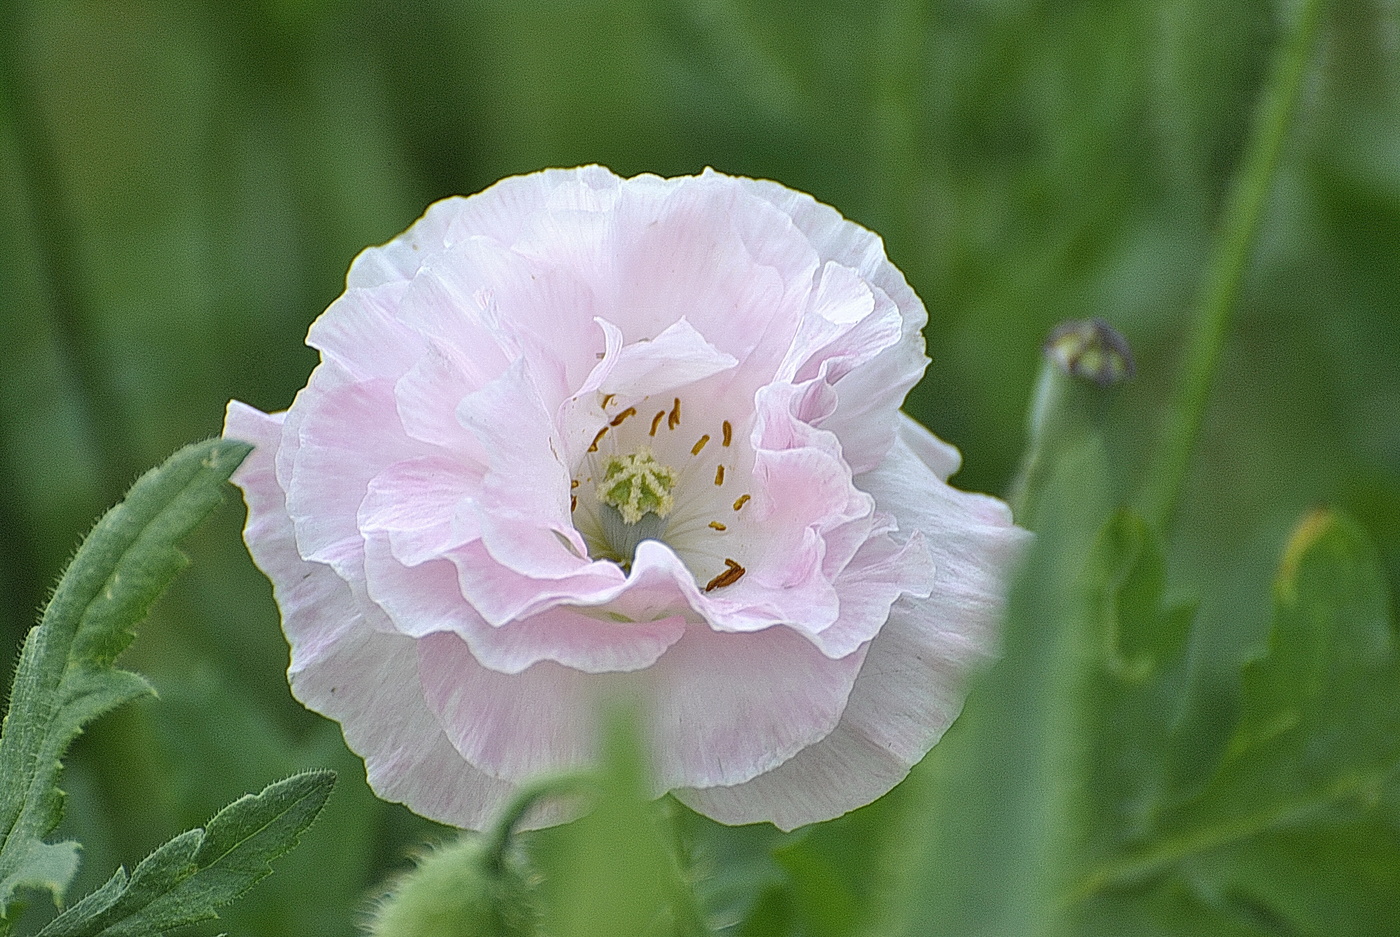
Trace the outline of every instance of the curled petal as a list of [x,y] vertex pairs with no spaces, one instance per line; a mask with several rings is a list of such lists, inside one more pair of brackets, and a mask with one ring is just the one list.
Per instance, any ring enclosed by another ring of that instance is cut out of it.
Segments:
[[786,828],[837,815],[881,795],[930,747],[958,711],[966,671],[991,652],[1008,569],[1024,538],[1001,502],[948,487],[960,455],[897,411],[924,368],[923,307],[873,234],[811,198],[773,183],[722,176],[619,178],[600,166],[512,177],[471,198],[440,201],[403,235],[355,258],[345,292],[310,329],[322,361],[285,415],[230,404],[226,431],[259,446],[236,477],[250,504],[245,536],[255,559],[273,581],[292,652],[291,687],[307,706],[339,720],[378,792],[443,821],[477,827],[511,789],[534,774],[588,763],[597,755],[597,702],[618,692],[642,698],[650,761],[656,785],[726,823],[768,819]]

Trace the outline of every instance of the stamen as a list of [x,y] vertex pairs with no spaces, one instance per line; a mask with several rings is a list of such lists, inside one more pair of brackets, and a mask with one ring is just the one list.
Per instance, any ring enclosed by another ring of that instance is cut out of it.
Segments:
[[666,416],[666,411],[663,409],[656,414],[652,421],[649,433],[649,435],[653,437],[655,436],[662,418]]
[[679,426],[681,418],[680,401],[679,397],[675,397],[673,403],[673,407],[668,417],[668,429],[673,430]]
[[703,434],[693,447],[691,451],[692,455],[698,455],[711,438],[708,434]]
[[732,426],[729,420],[722,421],[722,446],[729,447],[732,441]]
[[637,411],[635,407],[630,406],[622,411],[610,421],[609,425],[614,427],[618,426],[628,418],[635,415]]
[[605,411],[615,397],[614,393],[608,393],[603,398],[600,405]]
[[571,512],[576,511],[577,507],[578,500],[576,495],[571,495]]
[[725,558],[726,569],[710,580],[704,588],[705,593],[715,589],[731,585],[735,583],[746,573],[746,569],[730,558]]
[[743,494],[732,505],[734,511],[739,511],[752,497],[748,494]]
[[723,531],[727,530],[727,525],[717,521],[712,521],[707,525],[711,528],[717,531]]
[[723,484],[725,476],[725,467],[722,463],[716,466],[716,472],[714,482],[715,486],[720,486]]
[[578,488],[580,484],[579,480],[573,479],[571,482],[571,490]]
[[586,452],[597,452],[599,443],[607,432],[608,428],[609,427],[605,426],[599,430],[594,439],[588,448]]

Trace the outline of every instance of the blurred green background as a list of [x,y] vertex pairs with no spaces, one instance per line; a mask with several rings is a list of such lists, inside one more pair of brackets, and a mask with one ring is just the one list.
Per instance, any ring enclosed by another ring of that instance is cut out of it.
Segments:
[[[269,410],[285,408],[317,360],[301,343],[307,326],[338,293],[353,255],[400,232],[435,199],[543,167],[600,162],[621,173],[692,174],[708,165],[806,190],[877,232],[930,309],[928,374],[907,409],[964,451],[961,487],[1003,493],[1016,466],[1041,338],[1059,320],[1102,315],[1124,331],[1138,352],[1139,378],[1113,402],[1122,484],[1130,485],[1150,451],[1219,210],[1288,7],[1260,0],[343,0],[0,0],[0,647],[8,660],[81,534],[139,473],[188,440],[217,433],[230,396]],[[1400,10],[1389,0],[1332,3],[1240,308],[1170,551],[1172,590],[1204,600],[1196,657],[1202,689],[1257,649],[1266,623],[1268,582],[1285,532],[1307,507],[1328,502],[1350,510],[1379,542],[1393,586],[1400,582]],[[329,810],[301,848],[225,922],[232,934],[348,934],[371,885],[433,829],[370,795],[335,726],[299,709],[285,688],[286,655],[268,585],[242,551],[238,505],[227,506],[189,547],[196,563],[158,607],[125,660],[152,678],[163,698],[129,707],[95,725],[70,758],[68,831],[87,844],[83,890],[240,794],[306,765],[335,766],[343,778]]]

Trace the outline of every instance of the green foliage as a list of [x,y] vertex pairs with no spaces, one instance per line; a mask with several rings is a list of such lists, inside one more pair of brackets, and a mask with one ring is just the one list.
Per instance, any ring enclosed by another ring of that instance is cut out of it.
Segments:
[[244,443],[214,440],[186,447],[136,482],[125,501],[108,511],[83,543],[51,597],[39,625],[30,632],[19,661],[0,742],[0,912],[9,905],[17,888],[45,888],[58,901],[77,867],[76,843],[43,843],[62,817],[62,795],[57,786],[61,756],[86,723],[114,707],[151,690],[143,677],[112,667],[116,656],[132,641],[133,629],[187,561],[176,546],[222,499],[224,482],[250,450]]
[[[1400,663],[1387,592],[1374,550],[1355,523],[1330,511],[1318,511],[1301,522],[1288,545],[1274,587],[1274,622],[1267,654],[1245,668],[1240,719],[1221,761],[1204,789],[1190,797],[1166,784],[1154,796],[1138,798],[1141,821],[1118,849],[1094,862],[1073,891],[1086,932],[1269,934],[1393,935],[1400,924],[1400,768]],[[1096,819],[1111,824],[1112,811],[1101,811]]]
[[413,871],[400,875],[376,905],[369,926],[370,937],[536,937],[540,932],[540,878],[522,848],[517,827],[543,809],[547,815],[576,806],[579,794],[590,787],[582,776],[546,777],[519,790],[484,834],[464,830],[456,839],[420,854]]
[[554,937],[591,937],[608,934],[642,937],[700,937],[707,932],[688,883],[682,877],[675,843],[669,834],[658,807],[645,797],[646,778],[636,713],[620,705],[611,710],[605,726],[604,759],[595,803],[585,817],[564,826],[541,832],[533,847],[544,881],[542,900],[542,930]]
[[37,937],[142,937],[216,917],[215,909],[230,902],[272,871],[268,863],[292,849],[323,807],[336,780],[333,772],[306,772],[268,786],[260,794],[244,796],[222,810],[204,827],[178,835],[143,860],[130,875],[120,868],[106,884],[60,914],[38,933]]
[[[354,252],[400,232],[431,200],[544,166],[601,160],[622,172],[693,172],[706,165],[802,187],[876,230],[929,308],[932,367],[908,409],[965,453],[959,487],[1002,492],[1018,459],[1039,344],[1055,321],[1104,315],[1131,338],[1141,367],[1107,426],[1110,462],[1128,479],[1147,462],[1226,195],[1291,8],[1268,0],[1166,0],[1156,3],[691,0],[243,2],[9,0],[0,6],[0,636],[11,659],[79,532],[141,467],[188,439],[214,433],[228,397],[277,410],[301,387],[316,355],[299,344],[309,322],[338,292]],[[1378,542],[1384,578],[1400,582],[1400,339],[1394,249],[1400,230],[1400,50],[1388,4],[1329,3],[1295,132],[1285,148],[1177,524],[1156,537],[1125,517],[1074,568],[1092,567],[1082,623],[1108,649],[1082,672],[1088,767],[1076,774],[1100,823],[1078,823],[1075,922],[1117,932],[1163,933],[1173,915],[1206,933],[1314,932],[1307,919],[1259,900],[1260,843],[1274,845],[1275,871],[1317,907],[1354,907],[1362,884],[1385,882],[1390,836],[1357,797],[1304,819],[1309,830],[1335,817],[1329,851],[1304,853],[1278,830],[1093,887],[1091,877],[1204,820],[1187,806],[1219,789],[1222,765],[1249,763],[1236,724],[1263,738],[1271,726],[1239,675],[1275,625],[1263,600],[1287,526],[1312,504],[1344,505]],[[227,912],[231,933],[348,936],[357,897],[431,827],[372,796],[335,729],[304,713],[287,692],[277,613],[226,512],[188,546],[198,562],[156,608],[129,654],[165,697],[97,722],[69,754],[67,837],[82,833],[84,876],[146,854],[172,830],[196,825],[237,793],[313,763],[350,769],[301,857]],[[925,838],[952,848],[981,821],[938,806],[958,791],[958,758],[985,759],[977,702],[904,785],[874,807],[792,836],[684,817],[709,918],[727,934],[957,933],[999,886],[972,889],[976,863],[932,860]],[[73,856],[60,848],[41,852],[53,863],[39,887],[65,878]],[[1395,694],[1352,663],[1372,707]],[[1199,599],[1191,608],[1147,598],[1160,591]],[[1337,712],[1361,702],[1334,691]]]
[[[77,868],[77,842],[44,843],[62,817],[62,792],[57,788],[62,756],[84,725],[121,703],[151,691],[144,678],[113,666],[153,603],[188,562],[177,546],[221,501],[227,479],[251,449],[246,443],[211,439],[184,448],[134,483],[125,500],[105,514],[78,550],[22,651],[0,741],[0,910],[14,905],[17,888],[45,888],[59,903]],[[335,782],[332,771],[301,773],[224,807],[205,827],[176,836],[139,863],[130,876],[121,868],[101,887],[55,917],[39,933],[45,937],[127,937],[159,933],[217,916],[215,909],[233,900],[270,872],[269,862],[291,849],[320,812]],[[13,920],[0,922],[0,932],[11,933]]]
[[[739,934],[1156,935],[1394,934],[1400,922],[1400,696],[1400,661],[1384,578],[1364,531],[1340,514],[1321,510],[1305,518],[1288,543],[1274,587],[1274,623],[1267,652],[1243,668],[1237,718],[1205,717],[1192,706],[1187,652],[1194,605],[1163,603],[1164,560],[1155,536],[1137,516],[1119,511],[1095,534],[1093,454],[1069,462],[1047,494],[1045,525],[1013,592],[1004,659],[978,682],[961,720],[900,792],[832,826],[879,818],[874,843],[846,834],[832,851],[815,835],[776,848],[788,879],[766,884],[751,916],[764,927]],[[890,881],[871,898],[854,895],[881,864]]]

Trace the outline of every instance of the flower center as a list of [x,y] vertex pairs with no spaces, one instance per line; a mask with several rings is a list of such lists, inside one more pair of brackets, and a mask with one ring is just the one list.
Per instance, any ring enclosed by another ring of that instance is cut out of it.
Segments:
[[609,457],[604,465],[603,477],[597,491],[599,501],[616,509],[626,525],[636,525],[646,513],[652,513],[662,520],[670,513],[674,505],[673,491],[679,474],[673,469],[658,462],[650,448],[643,446],[630,455]]
[[653,402],[647,395],[626,403],[609,394],[599,397],[600,424],[572,479],[571,510],[576,529],[582,534],[592,560],[609,560],[629,570],[639,544],[648,539],[663,542],[675,551],[707,592],[732,585],[745,574],[741,561],[754,533],[746,522],[748,451],[733,421],[720,414],[697,414],[676,396]]

